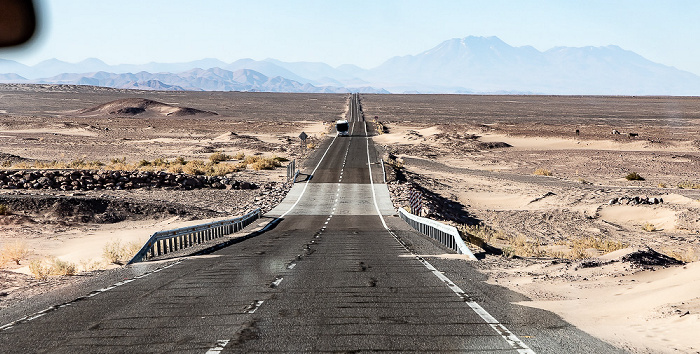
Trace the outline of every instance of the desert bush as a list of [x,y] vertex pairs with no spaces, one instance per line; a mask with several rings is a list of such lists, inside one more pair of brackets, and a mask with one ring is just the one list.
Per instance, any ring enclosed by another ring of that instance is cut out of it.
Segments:
[[316,144],[314,143],[308,143],[306,146],[307,149],[312,150],[310,149],[314,149],[316,148]]
[[180,156],[176,158],[171,162],[171,165],[183,165],[187,164],[187,162],[185,158],[181,156]]
[[167,168],[167,171],[174,174],[183,173],[183,165],[179,165],[172,165]]
[[21,241],[16,241],[5,245],[0,252],[0,257],[8,261],[15,261],[16,265],[20,265],[21,260],[25,259],[31,252],[28,248],[25,242]]
[[123,245],[120,240],[114,240],[116,241],[108,242],[103,248],[103,258],[109,262],[109,263],[121,265],[129,261],[142,247],[142,245],[136,242],[129,242]]
[[183,167],[183,172],[187,174],[196,175],[202,175],[206,174],[206,164],[201,161],[194,160],[187,162]]
[[32,275],[36,278],[42,280],[47,278],[49,274],[50,269],[48,265],[44,261],[40,259],[35,259],[30,262],[29,266],[29,270]]
[[573,248],[579,247],[585,249],[592,248],[603,252],[608,253],[625,248],[627,245],[621,242],[608,240],[607,239],[589,236],[587,237],[576,239],[571,242]]
[[208,175],[215,176],[223,176],[227,174],[232,173],[238,172],[245,168],[245,166],[241,167],[241,164],[220,163],[215,165],[211,168],[210,174],[209,172]]
[[61,260],[55,257],[51,257],[46,259],[36,259],[31,261],[29,267],[30,272],[36,279],[45,279],[49,276],[62,276],[75,275],[78,267],[72,262]]
[[592,184],[592,183],[582,178],[578,178],[578,182],[585,185],[589,185]]
[[239,160],[243,160],[245,158],[245,154],[243,152],[239,152],[234,155],[233,156],[234,159]]
[[660,252],[670,257],[685,263],[689,263],[698,260],[697,254],[693,248],[682,249],[684,250],[668,249],[664,249]]
[[263,158],[251,164],[251,168],[255,170],[273,170],[277,167],[281,166],[281,163],[274,158]]
[[137,162],[136,166],[139,167],[151,166],[151,162],[147,160],[143,159],[138,162]]
[[552,172],[546,169],[542,168],[539,168],[534,171],[535,176],[536,175],[548,176],[552,176]]
[[667,188],[667,185],[664,183],[658,183],[657,187],[660,188]]
[[636,172],[631,172],[625,176],[625,179],[632,181],[633,180],[641,181],[646,180]]
[[643,223],[642,229],[648,232],[652,232],[657,230],[657,229],[654,224],[647,222],[644,225]]
[[0,204],[0,215],[10,215],[12,214],[11,210],[9,206],[5,204]]
[[479,239],[483,241],[474,240],[477,242],[492,242],[493,239],[507,240],[508,238],[506,234],[503,231],[494,229],[486,225],[459,225],[458,229],[463,235],[467,235],[466,240],[473,243],[470,238]]
[[121,252],[122,247],[120,239],[112,242],[107,243],[103,248],[103,257],[110,263],[116,264],[120,264],[121,257],[122,251]]
[[166,167],[170,164],[169,163],[166,159],[161,158],[157,158],[152,161],[154,162],[150,163],[154,166],[162,167]]
[[71,262],[61,260],[57,258],[50,258],[49,261],[49,275],[60,276],[75,275],[77,268],[75,264]]
[[678,184],[678,188],[683,189],[700,189],[700,183],[693,182],[687,181],[685,181]]
[[114,165],[121,164],[126,164],[126,157],[121,157],[123,158],[114,158],[110,159],[110,164]]
[[209,156],[209,160],[214,163],[217,163],[230,160],[232,159],[232,156],[230,156],[222,152],[215,152]]
[[103,262],[97,261],[90,259],[84,259],[79,262],[79,268],[80,272],[88,272],[100,269],[103,266]]

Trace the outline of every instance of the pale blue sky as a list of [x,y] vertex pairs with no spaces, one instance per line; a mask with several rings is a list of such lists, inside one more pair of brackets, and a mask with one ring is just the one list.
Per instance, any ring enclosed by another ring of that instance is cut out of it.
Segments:
[[0,51],[0,58],[12,59],[30,65],[52,57],[73,63],[89,57],[97,57],[110,64],[160,62],[182,62],[210,57],[229,62],[242,58],[264,59],[270,57],[285,61],[321,61],[335,66],[347,63],[370,69],[395,55],[417,54],[448,39],[470,36],[496,36],[512,46],[531,45],[542,51],[557,46],[598,46],[614,44],[642,55],[650,60],[700,74],[700,1],[646,1],[642,0],[558,1],[443,1],[373,0],[330,1],[326,0],[246,1],[209,0],[193,1],[151,0],[38,0],[42,25],[37,39],[28,49]]

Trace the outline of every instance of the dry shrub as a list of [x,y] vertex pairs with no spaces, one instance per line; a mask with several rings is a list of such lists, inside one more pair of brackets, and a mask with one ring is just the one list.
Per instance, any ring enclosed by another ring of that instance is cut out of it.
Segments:
[[513,249],[514,254],[521,257],[541,257],[546,255],[545,251],[541,249],[539,243],[528,240],[525,235],[521,234],[510,238],[510,242]]
[[660,188],[667,188],[667,185],[664,183],[658,183],[657,187]]
[[44,260],[36,259],[31,261],[29,265],[29,269],[32,275],[36,278],[42,280],[47,278],[49,274],[49,266],[45,264]]
[[200,161],[193,160],[188,162],[183,166],[183,172],[187,174],[196,175],[204,175],[206,171],[206,165],[204,162]]
[[627,245],[621,242],[608,240],[603,238],[599,238],[591,236],[582,238],[572,241],[572,245],[575,249],[577,247],[588,248],[592,248],[603,252],[608,253],[622,249],[627,247]]
[[680,250],[672,249],[665,249],[660,252],[670,257],[685,263],[689,263],[698,260],[698,257],[695,250],[692,248],[689,248]]
[[209,175],[216,176],[222,176],[226,175],[230,173],[238,172],[245,168],[245,166],[241,167],[241,164],[219,163],[211,168]]
[[307,149],[314,149],[316,148],[316,144],[314,143],[309,143],[306,145]]
[[15,261],[16,265],[20,265],[20,261],[26,258],[30,253],[30,251],[27,246],[25,242],[21,241],[16,241],[5,245],[0,252],[0,258],[6,261]]
[[493,239],[507,240],[508,238],[506,234],[503,231],[494,229],[486,225],[458,225],[458,230],[462,232],[462,234],[468,236],[464,239],[478,246],[481,244],[486,243],[492,242]]
[[136,242],[129,242],[123,245],[120,240],[116,240],[105,244],[103,251],[103,257],[110,263],[117,264],[121,265],[129,261],[142,247],[142,245]]
[[678,188],[683,189],[700,189],[700,183],[693,182],[687,181],[685,181],[678,184]]
[[647,222],[644,225],[643,223],[642,229],[648,232],[652,232],[657,230],[657,229],[654,224]]
[[251,168],[255,170],[273,170],[277,167],[281,166],[280,162],[274,158],[263,158],[258,161],[251,164]]
[[122,253],[122,247],[120,239],[112,242],[107,243],[103,248],[103,256],[109,263],[120,264],[121,257]]
[[546,169],[543,168],[539,168],[534,171],[535,176],[536,175],[547,176],[552,176],[552,172]]
[[0,215],[10,215],[12,214],[10,208],[5,204],[0,204]]
[[102,268],[104,263],[103,262],[97,261],[90,259],[84,259],[79,262],[79,268],[81,272],[88,272],[100,269]]
[[636,172],[631,172],[625,176],[625,179],[632,181],[634,180],[639,181],[641,181],[646,180]]
[[238,160],[242,160],[246,157],[244,153],[243,152],[239,152],[234,155],[233,156],[234,159]]
[[45,279],[49,276],[61,276],[76,275],[77,268],[75,264],[71,262],[61,260],[55,257],[51,257],[43,260],[37,259],[30,261],[29,269],[33,276],[38,279]]
[[232,159],[232,156],[230,156],[222,152],[216,152],[209,156],[209,160],[214,163],[217,163],[230,160]]
[[183,173],[184,170],[183,165],[170,165],[167,170],[168,172],[176,174]]

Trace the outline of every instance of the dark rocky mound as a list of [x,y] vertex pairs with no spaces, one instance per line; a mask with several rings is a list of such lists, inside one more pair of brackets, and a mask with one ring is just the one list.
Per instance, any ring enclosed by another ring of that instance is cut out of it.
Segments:
[[183,205],[145,202],[125,199],[87,197],[56,196],[0,195],[0,203],[7,205],[15,212],[31,216],[35,219],[44,220],[54,220],[62,222],[95,223],[112,223],[127,220],[139,220],[179,216],[194,219],[208,218],[221,216],[221,213],[212,210]]
[[650,248],[645,248],[647,249],[642,249],[624,256],[621,260],[624,262],[628,262],[634,265],[642,267],[647,267],[658,266],[665,267],[675,265],[680,265],[684,264],[684,262],[657,252]]
[[157,116],[181,116],[204,115],[218,115],[217,113],[209,111],[205,111],[187,107],[183,107],[171,105],[143,98],[128,98],[113,101],[80,111],[80,114],[88,115],[91,114],[105,114],[123,116],[150,115]]
[[0,152],[0,164],[7,164],[9,165],[28,160],[19,156]]

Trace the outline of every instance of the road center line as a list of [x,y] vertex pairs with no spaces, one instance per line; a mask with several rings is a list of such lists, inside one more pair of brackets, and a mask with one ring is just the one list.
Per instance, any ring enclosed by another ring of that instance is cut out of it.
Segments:
[[377,199],[372,176],[371,165],[371,161],[369,151],[369,144],[370,138],[367,133],[367,124],[365,121],[365,133],[367,145],[367,157],[370,182],[375,208],[385,229],[403,246],[406,251],[412,254],[428,269],[439,279],[445,283],[448,287],[465,301],[467,305],[509,343],[510,346],[515,349],[521,354],[534,354],[535,352],[531,349],[514,334],[503,325],[498,322],[495,318],[476,302],[472,300],[468,294],[423,258],[410,251],[406,246],[387,225],[377,203]]

